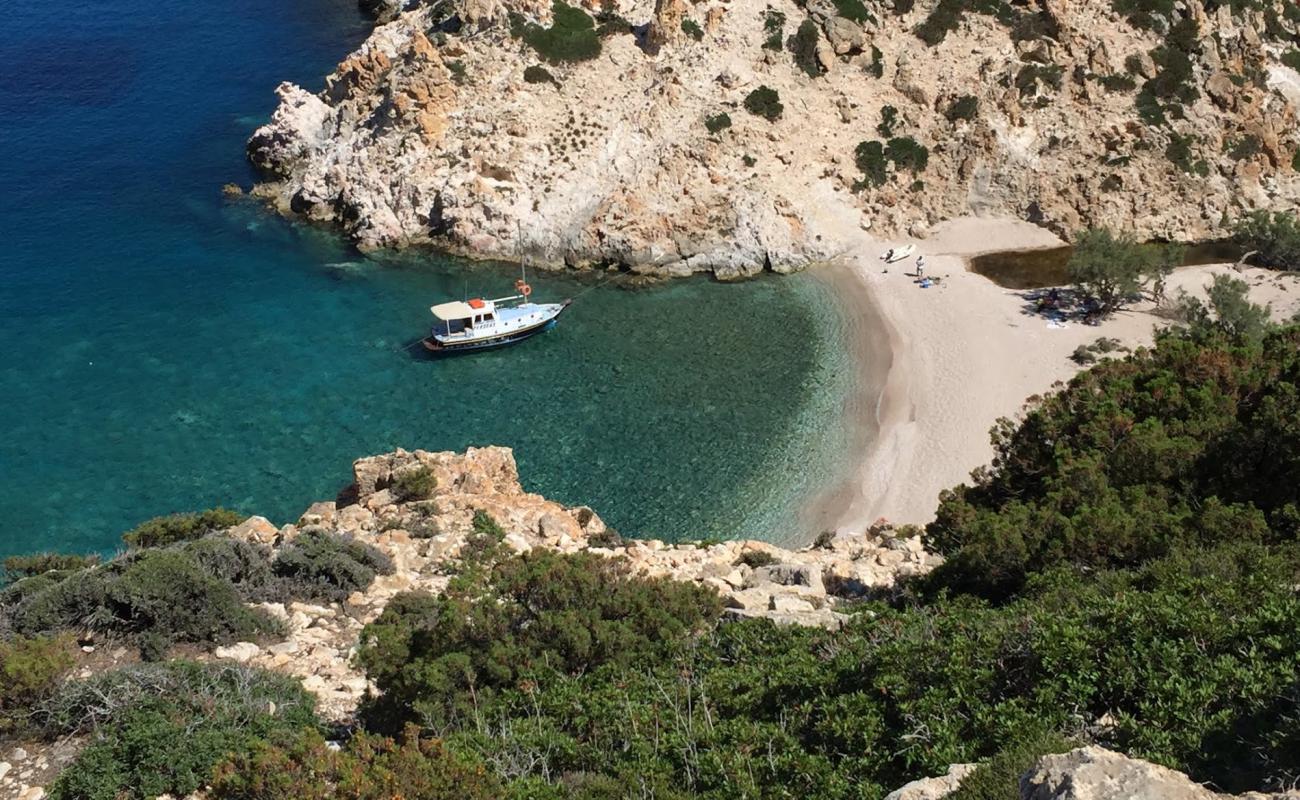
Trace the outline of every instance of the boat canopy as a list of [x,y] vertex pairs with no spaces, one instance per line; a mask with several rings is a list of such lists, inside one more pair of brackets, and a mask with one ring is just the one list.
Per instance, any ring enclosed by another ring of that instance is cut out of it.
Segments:
[[477,307],[468,302],[456,301],[448,302],[430,307],[431,313],[440,320],[449,321],[472,318],[477,314],[491,313],[494,309],[490,303],[478,299]]

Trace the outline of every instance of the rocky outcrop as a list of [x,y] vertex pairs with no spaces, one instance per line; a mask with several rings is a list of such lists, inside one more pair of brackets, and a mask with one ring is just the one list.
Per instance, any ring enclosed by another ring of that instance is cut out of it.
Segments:
[[[1076,749],[1067,753],[1042,757],[1036,766],[1021,778],[1021,800],[1128,800],[1133,797],[1148,800],[1231,800],[1234,796],[1214,792],[1176,771],[1098,747],[1093,746]],[[1300,796],[1297,792],[1270,794],[1251,792],[1237,797],[1246,800],[1297,800]]]
[[[1186,775],[1144,760],[1132,758],[1097,746],[1086,746],[1064,753],[1044,756],[1020,778],[1019,800],[1188,800],[1300,800],[1300,790],[1274,794],[1251,792],[1241,795],[1221,794],[1193,781]],[[940,800],[955,793],[963,780],[976,767],[968,763],[951,766],[947,775],[914,781],[887,796],[886,800]]]
[[[728,279],[764,270],[789,271],[842,252],[852,228],[885,234],[923,231],[940,220],[963,214],[1011,216],[1031,220],[1066,235],[1083,226],[1108,225],[1146,238],[1205,239],[1222,235],[1224,220],[1250,209],[1294,207],[1300,186],[1291,164],[1297,146],[1292,71],[1278,63],[1280,49],[1265,40],[1265,15],[1224,4],[1211,16],[1197,11],[1198,41],[1181,105],[1160,125],[1139,118],[1137,88],[1163,70],[1150,54],[1167,37],[1133,27],[1105,0],[1031,1],[1015,26],[970,11],[937,46],[925,46],[914,32],[935,6],[923,1],[902,17],[872,3],[872,13],[846,15],[856,4],[789,0],[622,0],[589,5],[627,20],[630,28],[609,16],[597,58],[545,67],[555,80],[525,81],[525,69],[543,60],[519,35],[527,23],[551,24],[551,4],[535,1],[505,6],[492,0],[417,0],[340,64],[319,94],[283,84],[274,118],[249,141],[249,156],[266,176],[255,192],[285,213],[342,226],[363,249],[432,244],[475,256],[530,259],[551,266],[620,262],[663,275],[708,271]],[[864,187],[857,152],[860,142],[908,137],[929,148],[923,172],[886,158],[884,185]],[[777,90],[785,112],[772,122],[745,111],[744,100],[759,85]],[[807,20],[814,26],[810,56],[796,59],[793,33]],[[893,131],[877,132],[886,105],[898,111]],[[785,16],[781,32],[765,28],[768,8]],[[710,130],[704,121],[724,112],[732,124]],[[789,49],[763,47],[774,38]]]
[[[412,589],[438,593],[446,588],[453,565],[472,530],[475,512],[486,511],[506,532],[504,542],[517,553],[543,547],[562,552],[588,551],[627,561],[635,573],[709,585],[723,597],[728,617],[767,617],[784,624],[837,627],[846,619],[840,609],[858,598],[890,589],[899,577],[929,570],[940,560],[923,549],[919,537],[903,538],[885,525],[856,536],[841,535],[802,550],[788,550],[758,541],[732,541],[707,545],[666,543],[654,540],[621,541],[589,507],[568,508],[522,489],[512,452],[504,448],[471,448],[463,454],[399,451],[356,461],[352,482],[336,501],[316,502],[294,523],[278,528],[257,516],[228,531],[227,535],[279,548],[307,530],[346,532],[380,548],[394,561],[394,574],[377,577],[368,589],[335,604],[263,603],[258,606],[284,623],[286,639],[264,646],[246,641],[215,649],[213,656],[296,674],[320,699],[323,714],[337,718],[349,715],[367,688],[367,680],[350,662],[363,626],[377,618],[395,594]],[[405,472],[427,468],[437,481],[430,497],[405,501],[396,496],[395,481]]]

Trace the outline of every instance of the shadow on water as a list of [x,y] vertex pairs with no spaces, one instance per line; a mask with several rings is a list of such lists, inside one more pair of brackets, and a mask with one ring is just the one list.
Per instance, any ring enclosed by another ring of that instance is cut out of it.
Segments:
[[[1003,288],[1021,290],[1063,286],[1069,283],[1067,264],[1073,252],[1072,246],[1053,248],[996,252],[973,257],[970,261],[970,270],[991,280]],[[1188,245],[1181,266],[1193,266],[1236,261],[1244,253],[1239,246],[1229,240]]]

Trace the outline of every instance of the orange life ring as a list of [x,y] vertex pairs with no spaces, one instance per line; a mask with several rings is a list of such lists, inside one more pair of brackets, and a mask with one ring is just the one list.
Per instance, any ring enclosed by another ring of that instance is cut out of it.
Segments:
[[530,296],[532,292],[531,287],[526,282],[521,279],[516,281],[515,286],[518,291],[526,298]]

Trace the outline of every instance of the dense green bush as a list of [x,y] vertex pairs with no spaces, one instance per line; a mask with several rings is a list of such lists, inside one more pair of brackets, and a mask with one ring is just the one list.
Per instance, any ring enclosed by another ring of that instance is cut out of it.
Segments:
[[784,27],[786,20],[785,14],[770,7],[765,9],[763,17],[765,37],[763,48],[769,50],[780,52],[784,46]]
[[531,65],[525,69],[523,75],[525,82],[532,84],[545,83],[552,83],[558,85],[558,83],[550,72],[540,65]]
[[681,30],[693,39],[697,41],[702,41],[704,34],[703,29],[694,21],[688,18],[683,18],[681,24]]
[[581,9],[568,5],[561,0],[552,0],[552,25],[546,29],[532,22],[517,27],[520,37],[545,60],[553,63],[576,62],[596,58],[601,53],[601,43],[596,31],[594,19]]
[[1165,279],[1173,267],[1182,262],[1183,250],[1178,246],[1141,244],[1124,234],[1117,235],[1104,228],[1077,233],[1074,249],[1067,264],[1068,277],[1079,296],[1095,304],[1096,309],[1103,315],[1113,312],[1134,297],[1149,280],[1155,285],[1153,292],[1157,299],[1162,299]]
[[855,22],[876,24],[877,20],[861,0],[832,0],[839,16]]
[[732,126],[732,121],[729,115],[724,112],[705,117],[705,126],[709,133],[716,134]]
[[136,666],[66,684],[39,708],[44,734],[51,739],[74,734],[90,734],[91,742],[50,787],[50,800],[149,800],[165,793],[183,797],[209,783],[214,767],[229,753],[244,750],[260,739],[282,739],[305,727],[315,727],[314,700],[295,679],[242,667],[175,662]]
[[1061,563],[1084,567],[1125,566],[1157,557],[1180,544],[1233,540],[1275,542],[1297,538],[1297,488],[1300,484],[1300,402],[1294,388],[1300,381],[1300,327],[1274,331],[1260,341],[1239,341],[1225,335],[1192,337],[1172,331],[1163,334],[1154,350],[1140,352],[1122,361],[1107,361],[1075,378],[1066,390],[1030,408],[1019,426],[1003,419],[993,432],[996,456],[991,467],[976,474],[974,483],[943,493],[936,520],[926,529],[927,543],[950,559],[933,577],[944,586],[999,597],[1018,590],[1031,573]]
[[277,629],[275,623],[264,614],[247,608],[235,587],[228,581],[213,576],[184,548],[140,550],[101,566],[84,569],[49,581],[40,576],[18,582],[5,594],[1,611],[7,623],[18,633],[29,636],[82,628],[113,634],[138,634],[146,632],[170,641],[223,642],[249,638]]
[[778,92],[764,85],[760,85],[745,97],[744,106],[750,113],[763,118],[771,122],[781,117],[784,108],[780,101]]
[[287,590],[292,595],[339,601],[344,599],[353,592],[367,588],[378,574],[392,574],[394,568],[391,559],[374,547],[342,534],[309,531],[301,534],[282,550],[272,565],[273,572],[285,581]]
[[56,637],[38,637],[30,638],[19,636],[0,642],[0,733],[11,731],[22,724],[22,715],[49,692],[74,664],[71,637],[63,635]]
[[928,164],[929,153],[928,148],[920,144],[910,137],[893,137],[887,143],[884,150],[884,157],[894,163],[898,170],[907,170],[914,174],[925,171]]
[[562,555],[546,551],[535,551],[498,562],[478,581],[453,585],[443,597],[417,593],[396,596],[376,622],[366,627],[357,659],[381,690],[366,714],[386,728],[412,718],[439,725],[473,720],[475,707],[497,691],[517,686],[521,681],[583,674],[607,665],[624,665],[668,656],[684,639],[721,611],[714,591],[675,582],[630,577],[623,562],[588,554]]
[[79,555],[52,553],[41,553],[29,555],[8,557],[3,560],[3,581],[12,581],[49,572],[60,572],[82,569],[99,563],[99,555]]
[[826,71],[817,57],[817,46],[821,35],[820,28],[809,18],[805,18],[800,24],[791,40],[790,46],[796,64],[803,72],[811,77],[819,77]]
[[[430,467],[422,465],[417,467],[409,468],[395,475],[391,487],[391,493],[398,502],[406,502],[427,499],[432,495],[438,484],[436,476]],[[527,69],[525,76],[527,80]]]
[[883,137],[888,138],[893,136],[898,123],[898,110],[894,107],[890,105],[884,105],[881,110],[881,120],[878,124],[876,130]]
[[855,164],[863,175],[863,183],[868,186],[879,187],[884,185],[888,181],[887,160],[885,156],[883,143],[876,141],[865,141],[858,144],[855,150]]
[[248,753],[238,754],[218,768],[211,793],[212,800],[339,800],[390,800],[407,797],[422,800],[497,800],[503,796],[499,781],[479,763],[448,751],[441,741],[421,738],[416,727],[407,728],[399,744],[391,739],[361,733],[350,741],[345,749],[332,749],[318,733],[307,731],[281,746],[259,741]]
[[1268,268],[1293,270],[1300,269],[1300,221],[1295,212],[1279,212],[1257,211],[1237,220],[1233,229],[1233,240],[1247,251],[1253,251],[1252,262]]
[[238,525],[246,519],[246,515],[220,508],[200,512],[176,514],[150,519],[124,534],[122,538],[128,546],[142,548],[163,546],[186,540],[196,539],[213,532]]

